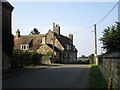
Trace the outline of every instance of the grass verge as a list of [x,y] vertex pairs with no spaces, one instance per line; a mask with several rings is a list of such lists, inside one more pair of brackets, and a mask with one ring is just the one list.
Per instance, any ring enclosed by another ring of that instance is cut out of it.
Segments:
[[90,83],[89,81],[90,85],[90,88],[105,88],[107,90],[107,84],[98,66],[94,64],[93,64],[90,70]]

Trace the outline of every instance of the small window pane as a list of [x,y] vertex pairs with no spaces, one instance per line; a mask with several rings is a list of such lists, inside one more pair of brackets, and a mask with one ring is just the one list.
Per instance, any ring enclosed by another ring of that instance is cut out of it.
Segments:
[[24,44],[24,50],[26,48]]

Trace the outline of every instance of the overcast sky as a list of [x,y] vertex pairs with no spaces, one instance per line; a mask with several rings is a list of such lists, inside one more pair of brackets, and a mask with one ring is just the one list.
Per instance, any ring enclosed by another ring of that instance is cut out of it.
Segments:
[[[117,2],[11,2],[11,3],[14,7],[12,19],[12,33],[15,35],[16,30],[19,29],[22,35],[28,35],[33,28],[37,28],[40,32],[42,34],[43,34],[47,33],[49,29],[53,29],[52,28],[53,23],[59,24],[61,28],[61,34],[68,36],[70,32],[74,34],[74,44],[78,50],[78,56],[85,55],[87,55],[86,56],[91,54],[94,53],[94,38],[93,27],[90,25],[93,25],[102,19],[110,10],[116,3]],[[99,24],[97,26],[97,30],[98,48],[98,54],[102,53],[101,52],[101,45],[99,39],[102,35],[102,33],[103,29],[114,24],[114,22],[118,20],[118,7],[116,6],[113,11],[109,14],[107,18]],[[83,29],[87,27],[88,27],[91,26],[91,28],[87,29]]]

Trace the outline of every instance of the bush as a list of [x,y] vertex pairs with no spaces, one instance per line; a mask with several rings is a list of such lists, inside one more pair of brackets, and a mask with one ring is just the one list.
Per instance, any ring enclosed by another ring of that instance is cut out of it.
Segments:
[[39,60],[38,55],[39,55],[36,51],[32,51],[34,52],[31,52],[31,57],[33,66],[34,65],[38,65],[39,64]]
[[36,51],[30,52],[25,52],[22,50],[14,50],[13,55],[13,60],[12,58],[11,64],[12,68],[17,68],[31,65],[34,64],[32,65],[36,65],[40,62],[37,62],[41,59],[38,58],[38,53]]
[[98,58],[98,63],[101,64],[102,64],[103,60],[103,55],[99,55]]
[[53,63],[57,63],[64,64],[64,61],[59,59],[58,59]]
[[47,52],[46,56],[52,56],[54,54],[52,53],[54,52],[50,51],[48,52]]
[[94,54],[90,54],[92,55],[88,55],[90,56],[88,57],[90,61],[90,64],[94,64]]

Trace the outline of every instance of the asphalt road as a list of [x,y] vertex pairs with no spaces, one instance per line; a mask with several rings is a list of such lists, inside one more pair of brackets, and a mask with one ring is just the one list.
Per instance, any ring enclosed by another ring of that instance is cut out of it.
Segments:
[[65,65],[63,65],[51,67],[46,69],[38,70],[18,76],[9,79],[3,80],[3,88],[89,88],[89,75],[90,65],[69,64]]

